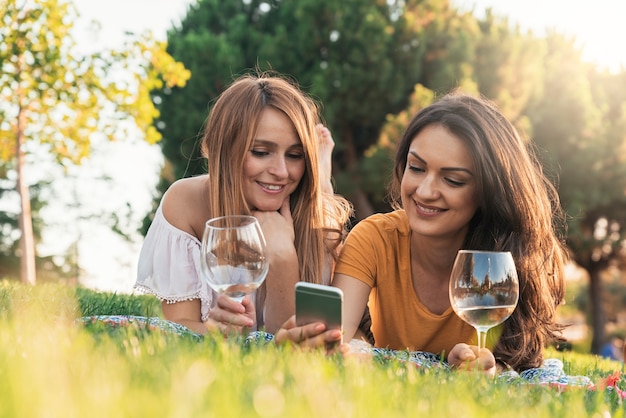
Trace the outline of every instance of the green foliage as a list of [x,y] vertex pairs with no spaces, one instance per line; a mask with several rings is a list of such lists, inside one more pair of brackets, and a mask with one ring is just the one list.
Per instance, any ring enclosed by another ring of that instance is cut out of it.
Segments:
[[[150,91],[164,87],[184,86],[189,74],[187,70],[164,52],[165,45],[157,42],[148,34],[136,38],[121,51],[100,51],[87,56],[78,55],[72,32],[77,13],[72,3],[65,0],[41,0],[31,1],[24,5],[18,0],[2,0],[3,15],[0,35],[2,74],[0,81],[3,100],[2,110],[14,117],[4,119],[0,126],[0,160],[9,161],[15,156],[17,135],[24,135],[28,140],[41,143],[63,164],[78,163],[89,154],[92,135],[96,133],[112,140],[125,137],[127,132],[120,120],[130,118],[145,135],[148,142],[157,142],[160,138],[151,126],[152,120],[158,116],[150,95]],[[105,75],[119,68],[126,69],[129,75],[123,79],[112,80]],[[105,117],[111,110],[114,115]]]
[[475,46],[476,50],[473,60],[473,77],[476,81],[479,92],[497,102],[504,114],[521,129],[525,130],[530,126],[525,111],[530,101],[542,96],[542,85],[540,81],[545,75],[544,62],[547,51],[544,41],[535,37],[529,33],[521,33],[518,28],[512,28],[507,18],[498,18],[488,11],[485,19],[478,22],[481,34]]
[[[237,75],[257,67],[261,70],[273,69],[296,78],[302,87],[323,104],[323,115],[335,137],[338,184],[360,183],[359,178],[341,179],[341,171],[356,173],[362,153],[375,143],[387,113],[401,111],[421,72],[420,62],[424,51],[421,30],[409,16],[402,15],[400,3],[368,0],[293,0],[279,1],[201,0],[192,7],[180,26],[168,33],[168,52],[192,71],[192,76],[185,89],[164,93],[160,107],[162,126],[164,155],[174,166],[172,179],[207,172],[199,153],[197,136],[211,103]],[[430,10],[430,2],[421,2],[423,10]]]
[[152,317],[161,317],[161,305],[158,299],[153,296],[147,295],[134,295],[120,294],[109,292],[97,292],[89,289],[81,288],[76,288],[76,296],[79,304],[79,308],[82,316],[113,315],[128,315]]
[[[477,56],[481,33],[480,28],[476,19],[470,14],[461,14],[455,9],[451,7],[449,1],[432,1],[425,4],[432,4],[431,8],[425,7],[422,2],[416,1],[407,4],[407,12],[417,17],[416,30],[424,30],[425,53],[423,61],[424,71],[423,76],[419,78],[419,82],[439,94],[444,93],[455,87],[462,87],[471,92],[476,91],[476,84],[473,78],[473,61],[481,58]],[[412,8],[411,3],[417,3]]]
[[[418,369],[410,363],[398,361],[377,362],[363,358],[328,356],[318,351],[301,351],[290,346],[260,345],[242,346],[241,340],[226,340],[219,336],[210,336],[200,341],[158,331],[147,332],[128,327],[115,332],[86,328],[73,321],[79,313],[76,296],[96,302],[102,299],[94,292],[75,292],[73,288],[61,286],[8,286],[2,282],[0,286],[0,308],[8,302],[18,315],[6,315],[0,311],[0,389],[3,396],[0,405],[0,417],[31,416],[65,417],[70,416],[110,417],[143,416],[405,416],[410,415],[482,417],[486,415],[551,417],[624,416],[625,405],[615,393],[598,386],[596,390],[574,389],[563,391],[551,387],[491,380],[481,374],[444,371],[440,369]],[[588,375],[594,382],[603,383],[607,376],[624,368],[621,363],[598,359],[594,356],[550,351],[548,355],[563,359],[568,375]]]
[[[1,0],[0,48],[0,162],[14,162],[20,205],[19,215],[21,262],[21,277],[23,282],[36,283],[35,250],[29,192],[24,173],[26,154],[34,149],[47,151],[61,167],[80,163],[90,155],[92,137],[97,135],[110,140],[125,138],[133,125],[145,134],[145,140],[154,144],[161,136],[152,125],[154,119],[159,116],[150,93],[157,89],[184,86],[190,72],[165,52],[165,43],[155,41],[150,34],[137,37],[121,51],[102,51],[84,56],[78,55],[71,31],[78,14],[70,0],[34,0],[25,2],[17,0]],[[125,78],[113,79],[108,75],[120,69],[127,69]]]
[[[455,87],[482,94],[496,101],[517,127],[530,133],[551,157],[543,159],[555,181],[560,178],[563,200],[572,216],[583,214],[588,191],[593,193],[591,200],[614,206],[613,194],[592,186],[600,180],[577,167],[592,165],[611,190],[621,190],[621,182],[612,179],[624,178],[624,162],[617,160],[623,145],[624,111],[621,107],[625,94],[618,86],[620,79],[602,78],[583,62],[574,41],[554,33],[543,39],[511,26],[508,20],[489,13],[481,20],[468,13],[460,13],[444,0],[389,2],[366,0],[335,1],[303,0],[270,1],[202,0],[192,7],[180,27],[169,32],[169,52],[191,69],[193,75],[188,87],[165,95],[161,106],[164,138],[164,155],[175,166],[161,190],[175,179],[207,171],[198,151],[197,135],[212,101],[236,75],[258,66],[262,69],[272,68],[296,78],[304,88],[324,104],[324,117],[331,127],[336,143],[334,173],[339,192],[355,198],[359,207],[363,195],[377,210],[383,210],[384,187],[389,171],[376,169],[385,156],[376,151],[377,143],[385,140],[383,131],[388,116],[405,112],[410,94],[418,83],[439,94]],[[580,229],[575,221],[569,226],[575,235]],[[357,217],[368,214],[357,207]]]
[[[626,133],[622,107],[626,97],[626,90],[615,89],[616,83],[622,76],[596,76],[592,68],[580,64],[580,54],[572,41],[555,33],[548,38],[549,51],[546,76],[541,99],[528,108],[528,112],[533,124],[533,137],[545,152],[544,158],[547,168],[558,164],[560,170],[559,191],[563,204],[571,216],[569,242],[578,263],[588,269],[592,257],[600,259],[594,252],[604,246],[619,246],[619,238],[612,243],[594,235],[597,222],[604,217],[622,224],[626,221],[625,201],[624,191],[626,187],[626,166],[622,151],[626,145]],[[619,99],[607,100],[608,94],[619,95]]]
[[60,315],[73,317],[107,315],[128,315],[154,317],[161,317],[161,302],[153,296],[145,295],[132,295],[98,291],[80,287],[66,286],[55,283],[51,283],[34,287],[25,286],[16,282],[5,280],[0,280],[0,319],[12,318],[21,312],[22,307],[49,303],[53,306],[63,307]]
[[80,311],[76,302],[75,292],[73,287],[58,285],[60,284],[45,284],[38,286],[28,286],[20,283],[4,280],[0,280],[0,321],[10,321],[19,319],[36,321],[42,319],[37,317],[29,318],[29,313],[32,311],[47,317],[47,321],[52,321],[72,319],[80,316]]
[[626,259],[623,242],[626,238],[626,162],[623,151],[626,146],[626,114],[623,107],[626,102],[626,90],[620,82],[624,80],[624,74],[603,74],[590,65],[584,65],[580,57],[581,53],[574,40],[552,32],[546,39],[547,52],[542,87],[542,95],[531,101],[526,111],[532,124],[531,136],[539,146],[541,159],[547,172],[552,174],[558,187],[561,202],[568,215],[567,243],[574,261],[588,272],[590,279],[590,309],[594,333],[592,349],[596,353],[604,341],[604,317],[601,279],[600,274],[611,266],[623,266]]
[[[362,186],[370,196],[374,196],[380,202],[388,203],[386,193],[387,187],[393,176],[393,167],[395,156],[394,152],[398,141],[402,135],[405,128],[415,113],[432,103],[436,96],[434,92],[418,83],[409,98],[409,102],[406,109],[394,115],[388,114],[377,143],[366,151],[358,174],[363,177]],[[377,210],[384,211],[383,206],[379,205]],[[388,173],[384,176],[380,173]]]

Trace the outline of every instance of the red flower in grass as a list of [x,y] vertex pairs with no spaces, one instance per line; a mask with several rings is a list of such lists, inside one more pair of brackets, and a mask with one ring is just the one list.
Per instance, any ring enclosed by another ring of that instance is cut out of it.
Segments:
[[617,384],[622,381],[622,373],[619,371],[617,371],[612,374],[606,377],[604,381],[602,386],[608,389],[614,390],[619,395],[621,399],[626,399],[626,390],[622,390]]
[[611,375],[606,378],[606,382],[607,386],[611,386],[615,387],[620,380],[621,380],[621,372],[617,371]]

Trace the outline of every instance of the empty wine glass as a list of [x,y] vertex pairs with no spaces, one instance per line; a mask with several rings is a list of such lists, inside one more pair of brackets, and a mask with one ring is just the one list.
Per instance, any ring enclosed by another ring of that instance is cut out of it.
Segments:
[[206,222],[201,247],[201,267],[205,279],[211,288],[218,293],[223,293],[240,302],[246,294],[254,292],[264,281],[269,268],[269,264],[265,251],[266,242],[256,217],[244,215],[231,215],[211,219]]
[[479,350],[485,347],[487,330],[503,322],[512,314],[516,307],[519,295],[519,286],[517,273],[514,261],[510,252],[499,252],[464,250],[460,250],[456,256],[449,283],[449,295],[452,308],[458,316],[477,330]]

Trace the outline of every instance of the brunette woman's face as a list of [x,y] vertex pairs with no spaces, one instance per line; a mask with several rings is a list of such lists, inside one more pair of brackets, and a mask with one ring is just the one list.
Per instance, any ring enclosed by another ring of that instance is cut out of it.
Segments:
[[406,166],[401,183],[401,199],[414,234],[438,238],[447,238],[462,242],[468,229],[468,225],[478,208],[478,191],[476,185],[472,160],[469,150],[463,141],[440,125],[428,125],[412,141],[409,147]]
[[253,210],[268,211],[278,210],[282,204],[298,186],[305,172],[305,157],[302,144],[290,119],[281,111],[268,107],[262,111],[252,147],[247,153],[243,166],[244,184],[244,195],[247,202]]

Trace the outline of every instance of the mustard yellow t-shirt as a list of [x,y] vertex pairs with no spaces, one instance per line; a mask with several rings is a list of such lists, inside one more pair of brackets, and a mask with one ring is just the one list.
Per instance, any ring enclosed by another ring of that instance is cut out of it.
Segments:
[[446,356],[454,345],[461,342],[476,344],[476,331],[457,316],[450,307],[441,315],[434,314],[427,309],[418,298],[412,286],[410,259],[410,229],[407,216],[403,209],[389,213],[373,215],[359,222],[349,234],[334,272],[356,278],[372,287],[368,303],[372,321],[372,329],[376,347],[385,347],[397,350],[425,351]]

